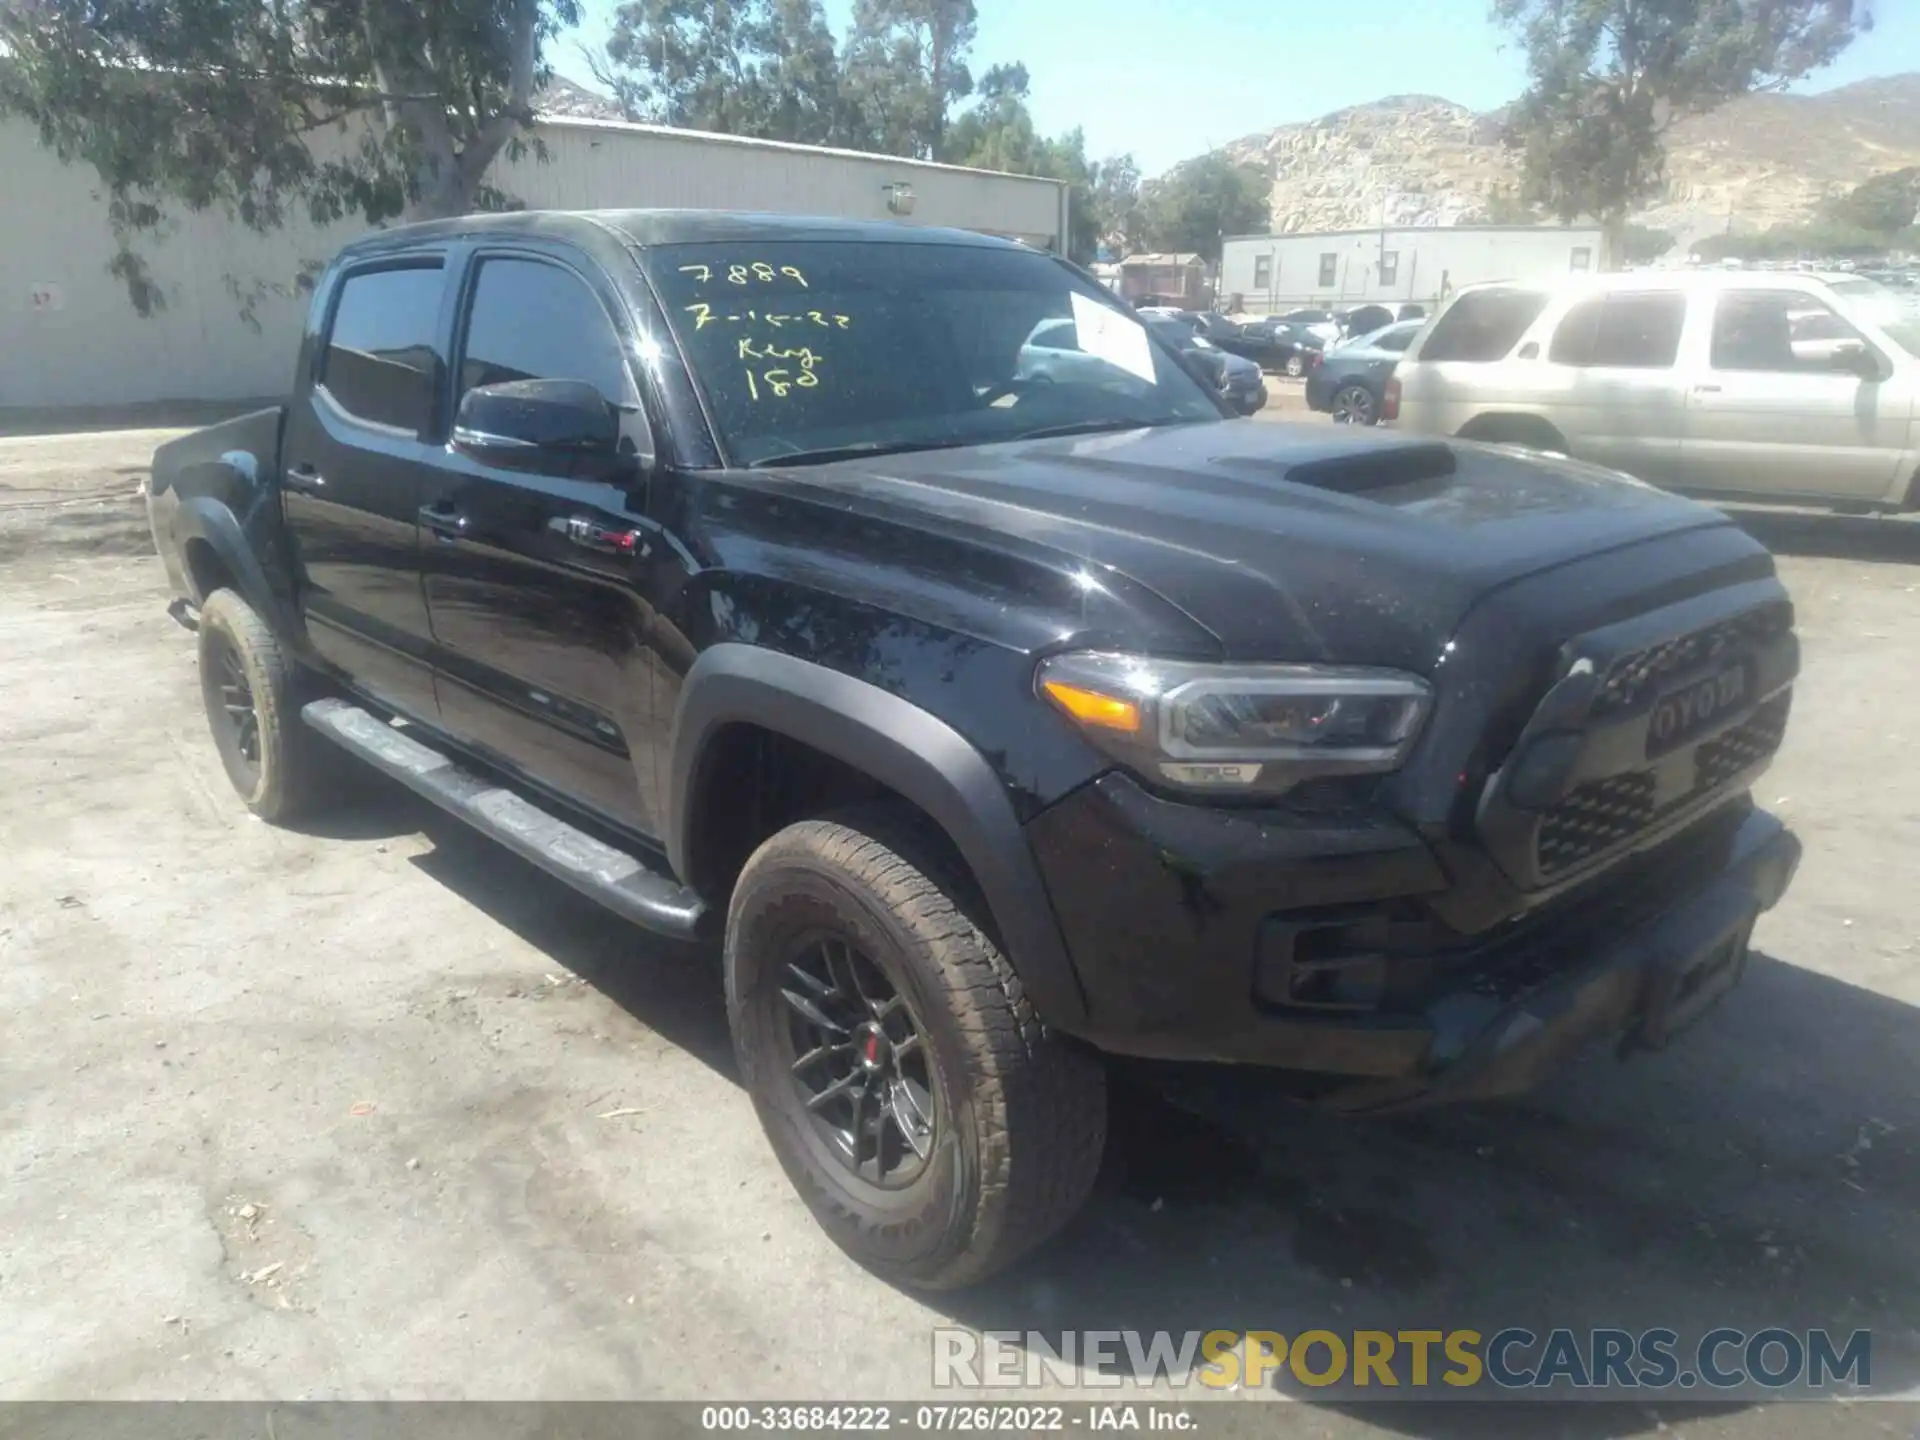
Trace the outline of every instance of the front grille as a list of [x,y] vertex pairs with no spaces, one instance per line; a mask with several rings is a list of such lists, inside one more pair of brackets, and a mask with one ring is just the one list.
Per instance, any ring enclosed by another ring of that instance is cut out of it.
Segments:
[[1579,785],[1546,815],[1539,832],[1538,848],[1540,869],[1546,875],[1573,867],[1612,848],[1648,828],[1656,820],[1655,783],[1652,773],[1626,773]]
[[1742,723],[1701,744],[1693,754],[1694,781],[1690,791],[1663,806],[1657,806],[1655,780],[1651,771],[1628,772],[1581,784],[1544,816],[1536,842],[1540,874],[1550,877],[1582,865],[1641,834],[1675,812],[1698,802],[1777,750],[1784,737],[1790,697],[1783,694],[1764,703]]
[[1775,753],[1783,741],[1790,698],[1783,695],[1766,702],[1740,725],[1700,745],[1695,754],[1696,771],[1695,794],[1719,787],[1747,768]]
[[1791,606],[1783,603],[1758,607],[1687,635],[1620,656],[1610,668],[1590,711],[1596,718],[1631,709],[1668,677],[1680,674],[1735,648],[1757,646],[1773,639],[1791,628]]

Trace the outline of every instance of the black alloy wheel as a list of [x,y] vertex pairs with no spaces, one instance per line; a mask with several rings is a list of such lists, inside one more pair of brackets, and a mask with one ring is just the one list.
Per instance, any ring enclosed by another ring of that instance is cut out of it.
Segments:
[[239,650],[230,638],[223,634],[215,640],[212,679],[224,717],[224,735],[219,733],[220,717],[215,717],[217,741],[243,766],[244,773],[257,781],[261,762],[260,728],[253,689]]
[[1351,383],[1340,388],[1333,397],[1331,404],[1331,415],[1334,423],[1372,425],[1377,417],[1377,405],[1372,392],[1363,385]]
[[842,936],[811,936],[787,966],[780,991],[786,1006],[791,1076],[813,1125],[845,1166],[864,1181],[890,1189],[911,1184],[924,1170],[936,1142],[939,1108],[925,1038],[908,1003],[867,956]]

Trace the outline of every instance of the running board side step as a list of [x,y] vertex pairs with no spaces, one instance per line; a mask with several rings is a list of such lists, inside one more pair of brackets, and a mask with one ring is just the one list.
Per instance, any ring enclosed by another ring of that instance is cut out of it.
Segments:
[[708,909],[696,894],[634,856],[610,846],[512,792],[464,768],[444,754],[360,708],[339,699],[323,698],[304,705],[301,718],[313,729],[549,873],[631,921],[671,937],[694,940],[709,934]]

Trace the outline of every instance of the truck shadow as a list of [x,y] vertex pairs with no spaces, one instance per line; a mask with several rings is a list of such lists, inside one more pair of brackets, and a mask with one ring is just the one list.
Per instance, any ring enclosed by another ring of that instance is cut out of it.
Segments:
[[[1093,1200],[1060,1237],[993,1281],[963,1294],[917,1296],[953,1323],[983,1332],[1143,1331],[1384,1330],[1673,1328],[1686,1348],[1709,1328],[1873,1331],[1871,1389],[1884,1395],[1920,1384],[1920,1340],[1912,1297],[1920,1292],[1920,1106],[1920,1009],[1768,955],[1755,954],[1744,983],[1669,1052],[1622,1061],[1590,1053],[1539,1092],[1507,1103],[1366,1120],[1300,1110],[1265,1071],[1119,1063],[1111,1068],[1108,1153]],[[713,949],[667,943],[638,930],[397,786],[377,778],[356,823],[356,835],[423,833],[434,847],[411,862],[713,1070],[736,1079]],[[1584,1438],[1636,1434],[1714,1409],[1680,1390],[1623,1403],[1488,1406],[1461,1401],[1382,1403],[1301,1387],[1284,1379],[1294,1397],[1406,1434],[1554,1433]],[[1130,1388],[1087,1392],[1093,1400],[1143,1398]]]
[[635,927],[399,784],[356,764],[340,775],[340,783],[353,789],[353,803],[333,806],[320,816],[297,827],[301,832],[331,839],[372,840],[419,834],[432,848],[409,859],[413,866],[598,990],[660,1036],[732,1081],[736,1079],[717,954],[713,948],[673,942]]
[[[1920,1089],[1920,1009],[1760,954],[1743,984],[1672,1051],[1622,1064],[1608,1054],[1589,1055],[1539,1093],[1512,1102],[1367,1121],[1288,1109],[1257,1072],[1122,1070],[1113,1091],[1107,1171],[1095,1201],[1056,1244],[985,1288],[932,1301],[958,1322],[980,1331],[1143,1330],[1452,1330],[1672,1327],[1687,1345],[1715,1326],[1873,1331],[1872,1389],[1886,1394],[1920,1380],[1912,1298],[1920,1281],[1920,1245],[1910,1221],[1920,1197],[1920,1149],[1912,1122]],[[1633,1404],[1557,1406],[1556,1433],[1609,1436],[1655,1429],[1658,1409],[1704,1414],[1677,1390]],[[1489,1418],[1480,1405],[1367,1403],[1368,1423],[1418,1434],[1486,1434]],[[1344,1407],[1355,1399],[1309,1390],[1286,1378],[1296,1398]]]

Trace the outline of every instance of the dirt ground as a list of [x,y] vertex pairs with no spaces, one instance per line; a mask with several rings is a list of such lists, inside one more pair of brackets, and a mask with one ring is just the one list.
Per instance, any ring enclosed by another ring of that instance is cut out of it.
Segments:
[[[229,792],[204,729],[188,634],[170,622],[136,491],[158,431],[0,439],[0,1336],[0,1397],[901,1397],[928,1393],[932,1326],[1025,1329],[1596,1326],[1872,1327],[1877,1391],[1920,1386],[1920,926],[1914,902],[1920,826],[1920,528],[1904,522],[1760,517],[1799,603],[1807,664],[1789,742],[1762,793],[1804,837],[1808,856],[1743,985],[1674,1051],[1624,1064],[1595,1054],[1525,1102],[1368,1124],[1284,1111],[1251,1078],[1168,1105],[1121,1075],[1108,1173],[1092,1206],[1060,1240],[1003,1280],[963,1296],[923,1299],[880,1285],[827,1244],[779,1172],[733,1077],[712,956],[664,948],[396,788],[372,779],[326,825],[300,833],[254,823]],[[1567,1434],[1799,1435],[1886,1430],[1870,1407],[1663,1406],[1582,1419]],[[1301,1405],[1276,1413],[1275,1434],[1481,1433],[1414,1408]]]

